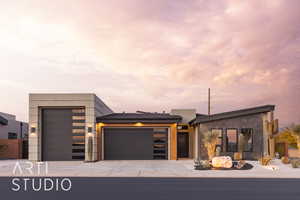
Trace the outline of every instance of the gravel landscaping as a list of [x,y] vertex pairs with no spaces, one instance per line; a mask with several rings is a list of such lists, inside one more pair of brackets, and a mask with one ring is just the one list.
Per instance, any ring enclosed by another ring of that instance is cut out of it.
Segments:
[[33,168],[32,172],[26,168],[30,167],[30,162],[23,160],[0,160],[0,176],[52,176],[75,177],[220,177],[241,178],[245,177],[250,178],[300,178],[300,168],[292,168],[290,164],[286,165],[282,164],[280,160],[274,160],[271,162],[271,166],[275,166],[274,168],[261,166],[257,161],[246,161],[254,167],[249,170],[194,170],[194,160],[164,161],[153,160],[141,161],[103,161],[92,163],[87,163],[76,161],[64,162],[66,161],[56,162],[48,162],[48,173],[44,163],[33,163]]

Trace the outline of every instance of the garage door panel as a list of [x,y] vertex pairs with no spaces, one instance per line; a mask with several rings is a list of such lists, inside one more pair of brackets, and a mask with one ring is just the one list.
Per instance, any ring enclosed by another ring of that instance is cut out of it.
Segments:
[[42,159],[46,161],[59,161],[72,160],[72,109],[43,109],[42,114],[42,149],[43,147]]
[[109,160],[149,160],[153,159],[153,128],[104,128],[104,159]]

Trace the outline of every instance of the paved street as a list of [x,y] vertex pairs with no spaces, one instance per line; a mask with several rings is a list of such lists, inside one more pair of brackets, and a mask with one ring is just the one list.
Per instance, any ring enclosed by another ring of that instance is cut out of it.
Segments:
[[24,200],[31,199],[73,199],[102,199],[107,200],[122,199],[135,200],[133,199],[144,200],[158,200],[162,199],[183,200],[190,200],[194,199],[201,200],[224,200],[228,199],[233,200],[251,199],[274,200],[299,200],[300,194],[300,179],[250,179],[240,178],[236,179],[224,178],[82,178],[71,178],[72,184],[72,190],[69,192],[14,192],[10,191],[11,183],[12,178],[1,177],[0,180],[0,194],[4,197],[8,197],[11,199],[20,199]]

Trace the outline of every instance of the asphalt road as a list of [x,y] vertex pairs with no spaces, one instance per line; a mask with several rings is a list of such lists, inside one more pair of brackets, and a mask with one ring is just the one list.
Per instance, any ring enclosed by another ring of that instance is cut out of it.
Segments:
[[[55,186],[53,190],[46,192],[42,189],[36,193],[32,188],[32,179],[26,181],[26,191],[24,191],[24,182],[22,178],[18,179],[13,183],[13,178],[6,178],[0,178],[0,199],[21,199],[19,200],[36,199],[42,200],[51,199],[84,199],[82,200],[92,199],[115,200],[113,199],[132,200],[136,199],[141,200],[158,200],[162,199],[179,200],[212,200],[216,199],[221,200],[229,199],[231,200],[256,199],[269,200],[267,199],[278,200],[300,200],[300,179],[250,179],[240,178],[236,179],[224,178],[70,178],[71,182],[71,188],[67,180],[51,178]],[[44,178],[36,178],[35,176],[34,180],[37,187],[34,189],[38,189],[40,179],[43,188]],[[63,188],[59,183],[56,189],[56,179],[60,183],[63,182]],[[19,189],[18,193],[11,189]],[[66,192],[62,188],[67,189],[72,188]]]

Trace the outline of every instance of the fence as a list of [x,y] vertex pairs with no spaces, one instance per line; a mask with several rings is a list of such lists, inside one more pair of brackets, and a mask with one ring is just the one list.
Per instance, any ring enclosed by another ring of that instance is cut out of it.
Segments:
[[22,140],[18,139],[0,139],[0,159],[22,159],[23,156],[22,151]]

